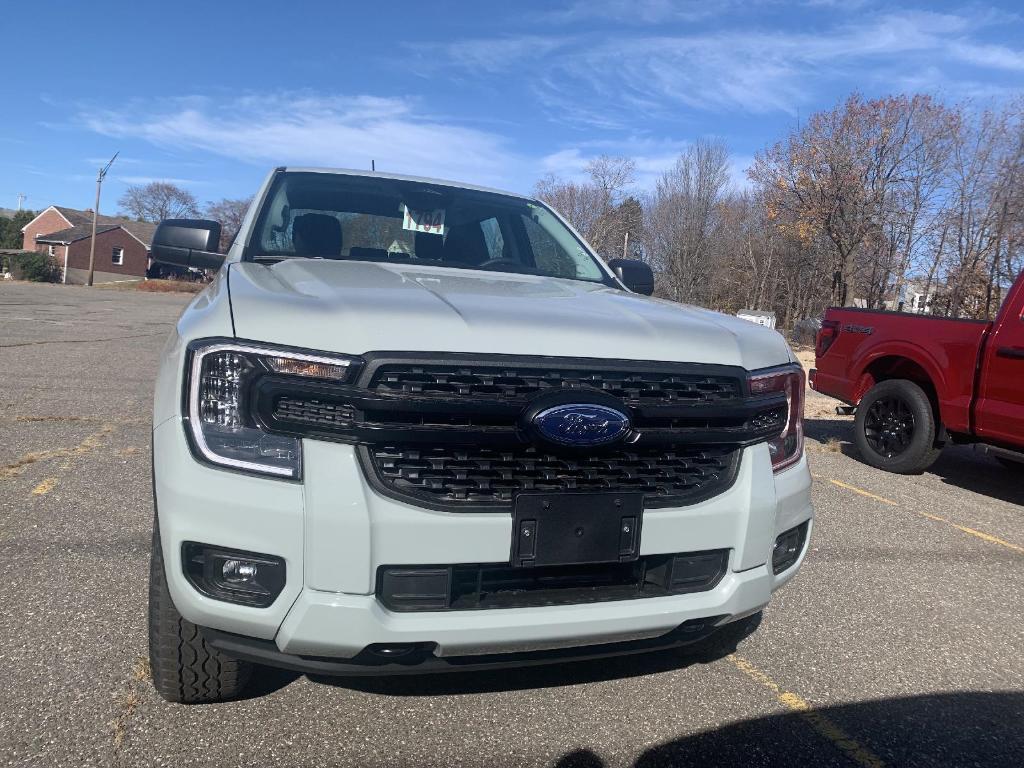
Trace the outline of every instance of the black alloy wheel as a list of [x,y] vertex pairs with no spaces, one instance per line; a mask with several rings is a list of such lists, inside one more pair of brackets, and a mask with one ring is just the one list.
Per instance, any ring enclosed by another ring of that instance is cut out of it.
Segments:
[[924,471],[938,458],[942,447],[937,437],[940,431],[935,408],[928,396],[918,383],[903,378],[880,381],[868,391],[858,405],[855,418],[854,441],[865,463],[887,471],[904,474],[916,474]]
[[903,453],[910,447],[915,429],[914,415],[908,403],[898,396],[890,396],[873,401],[865,416],[865,438],[869,446],[882,457],[891,459]]

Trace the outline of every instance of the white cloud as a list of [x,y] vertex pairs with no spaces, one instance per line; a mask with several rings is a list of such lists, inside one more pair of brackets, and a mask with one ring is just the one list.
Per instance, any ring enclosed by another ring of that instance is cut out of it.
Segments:
[[[579,182],[587,179],[586,168],[589,162],[601,155],[623,156],[633,159],[635,166],[635,181],[632,191],[637,194],[653,190],[658,179],[668,170],[672,168],[681,154],[687,149],[689,142],[680,140],[657,140],[644,137],[633,137],[620,140],[591,141],[560,149],[541,158],[539,165],[542,174],[552,173],[561,178]],[[745,171],[752,161],[752,157],[748,155],[732,155],[730,159],[729,175],[732,184],[737,190],[749,187]]]
[[78,117],[89,129],[109,137],[140,139],[162,147],[202,150],[247,162],[270,165],[316,165],[367,168],[374,159],[378,169],[430,176],[441,176],[489,184],[502,184],[508,177],[508,169],[519,164],[504,137],[418,112],[411,101],[368,96],[342,97],[307,94],[295,96],[251,94],[225,103],[199,97],[189,97],[163,103],[139,102],[113,110],[85,109]]
[[[511,141],[499,134],[454,124],[417,112],[408,101],[370,97],[284,96],[252,94],[225,104],[189,96],[160,104],[142,102],[111,110],[83,109],[79,119],[91,130],[117,139],[140,139],[160,147],[181,150],[201,150],[227,158],[266,165],[312,165],[367,168],[373,158],[379,170],[455,179],[526,191],[546,172],[573,179],[586,178],[585,165],[601,154],[628,156],[636,161],[637,191],[653,188],[656,178],[673,164],[688,142],[627,135],[619,138],[583,141],[537,157],[513,150]],[[161,179],[188,187],[212,182],[195,178],[167,178],[154,175],[112,175],[123,183],[142,184]]]
[[1011,49],[1007,47],[998,45],[983,45],[961,42],[956,42],[950,48],[950,52],[957,58],[967,63],[982,67],[1018,71],[1024,70],[1024,52]]
[[[83,162],[91,166],[104,167],[111,159],[110,155],[106,157],[94,156],[95,157],[84,158]],[[115,161],[117,165],[132,164],[139,164],[144,161],[136,158],[126,157],[119,154]]]
[[126,184],[144,185],[156,182],[163,182],[181,186],[202,186],[211,183],[210,181],[181,178],[153,176],[125,176],[115,175],[116,180]]
[[[504,38],[496,42],[502,53],[487,59],[487,73],[506,72],[527,80],[550,119],[591,129],[614,130],[634,125],[637,117],[668,118],[678,114],[680,107],[726,113],[762,114],[776,112],[795,113],[800,105],[817,103],[820,91],[840,80],[852,87],[879,80],[879,73],[896,67],[905,72],[935,72],[936,80],[925,87],[958,91],[964,61],[991,70],[1014,71],[1024,69],[1024,50],[977,42],[978,31],[1002,22],[995,12],[949,13],[900,10],[829,18],[821,28],[795,27],[768,29],[741,22],[709,31],[668,34],[634,28],[596,38],[576,30],[577,38],[542,37]],[[434,49],[434,66],[448,65],[471,77],[474,68],[465,66],[464,42],[455,42]],[[614,14],[632,4],[607,1],[570,7],[570,11]],[[669,12],[671,3],[650,2],[637,5],[634,16],[637,21]],[[489,51],[486,39],[470,42],[471,51]]]

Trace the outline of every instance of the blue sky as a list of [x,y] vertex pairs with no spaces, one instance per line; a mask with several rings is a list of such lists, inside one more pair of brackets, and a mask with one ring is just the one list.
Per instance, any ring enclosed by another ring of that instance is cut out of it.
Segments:
[[127,184],[167,178],[190,189],[201,201],[252,194],[269,168],[283,164],[362,167],[453,178],[526,192],[547,171],[576,178],[590,158],[603,153],[635,156],[642,190],[691,142],[702,136],[723,138],[731,150],[737,184],[753,154],[805,115],[830,106],[856,88],[868,96],[917,91],[988,106],[1024,90],[1024,7],[1016,3],[771,2],[604,0],[565,3],[407,2],[243,2],[96,3],[19,2],[3,9],[4,28],[23,31],[5,43],[5,107],[0,129],[0,207],[15,207],[17,192],[28,193],[27,207],[92,205],[96,168],[117,150],[122,153],[104,187],[103,211],[111,212]]

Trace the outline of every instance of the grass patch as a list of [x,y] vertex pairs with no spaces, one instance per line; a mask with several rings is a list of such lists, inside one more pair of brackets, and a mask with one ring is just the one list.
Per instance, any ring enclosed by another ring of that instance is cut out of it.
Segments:
[[207,283],[203,283],[184,281],[156,279],[152,279],[136,283],[136,289],[140,291],[162,293],[198,293],[206,287]]
[[842,451],[842,443],[837,437],[830,437],[827,441],[822,444],[823,450],[828,452],[841,453]]

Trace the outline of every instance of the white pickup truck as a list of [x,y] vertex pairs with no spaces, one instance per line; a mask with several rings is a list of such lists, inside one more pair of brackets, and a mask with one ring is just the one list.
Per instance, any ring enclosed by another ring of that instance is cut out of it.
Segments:
[[720,653],[754,629],[772,593],[795,575],[808,547],[813,515],[803,440],[803,373],[780,334],[739,319],[651,298],[653,273],[638,260],[604,261],[545,203],[518,195],[436,180],[336,170],[278,168],[269,175],[226,255],[216,252],[221,226],[208,220],[168,220],[159,225],[151,249],[155,260],[187,267],[220,268],[214,280],[183,312],[165,348],[155,395],[153,441],[155,515],[150,592],[150,649],[154,686],[169,701],[198,702],[235,697],[258,665],[345,676],[483,669],[650,651],[686,645]]

